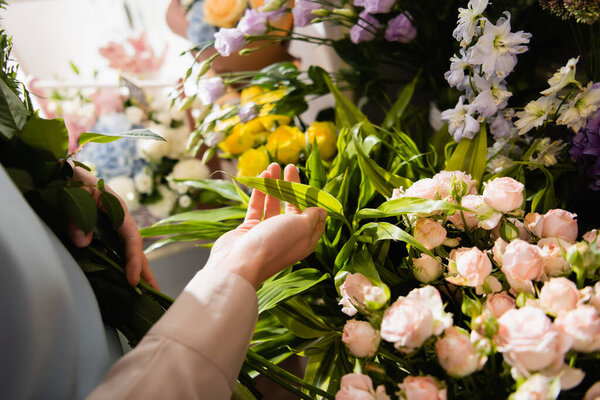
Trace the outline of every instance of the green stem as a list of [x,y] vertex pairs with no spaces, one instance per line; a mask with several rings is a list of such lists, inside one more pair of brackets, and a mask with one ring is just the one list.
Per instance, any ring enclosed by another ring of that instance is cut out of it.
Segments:
[[[174,299],[155,289],[146,282],[141,278],[137,286],[156,295],[157,296],[172,303],[174,302]],[[108,257],[100,251],[91,246],[88,246],[88,249],[94,254],[102,259],[110,265],[121,273],[125,274],[125,270],[115,262]]]
[[287,371],[278,366],[261,356],[257,353],[251,350],[249,350],[246,356],[247,358],[252,360],[252,362],[280,376],[285,379],[310,391],[318,394],[328,399],[333,399],[334,397],[332,395],[325,391],[308,383]]

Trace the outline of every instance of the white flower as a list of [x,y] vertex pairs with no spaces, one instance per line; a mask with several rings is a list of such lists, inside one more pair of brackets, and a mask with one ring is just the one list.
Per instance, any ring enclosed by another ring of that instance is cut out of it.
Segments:
[[529,160],[529,161],[534,163],[541,164],[546,167],[548,167],[557,164],[557,155],[568,145],[561,140],[551,141],[551,139],[547,137],[540,139],[536,145],[535,153],[535,157],[532,155]]
[[139,193],[146,194],[151,194],[153,190],[153,180],[151,175],[142,172],[135,175],[134,180],[135,187]]
[[565,125],[575,132],[577,132],[585,126],[587,120],[593,113],[597,111],[600,106],[600,87],[593,87],[593,82],[589,82],[586,88],[582,91],[571,101],[569,103],[566,110],[562,112],[556,122],[560,125]]
[[492,24],[489,20],[485,20],[483,34],[473,48],[470,62],[474,64],[481,64],[483,72],[489,77],[495,74],[501,77],[508,75],[514,68],[517,62],[516,54],[521,54],[528,50],[526,45],[529,41],[531,34],[521,31],[514,33],[510,32],[510,13],[506,12],[507,19],[503,17],[498,20],[497,25]]
[[430,106],[429,115],[428,119],[430,124],[434,131],[438,131],[442,128],[444,124],[442,120],[441,119],[441,112],[435,103],[431,102],[430,101]]
[[499,112],[494,116],[489,119],[490,127],[490,132],[496,139],[501,138],[511,137],[515,128],[511,118],[507,118],[504,112]]
[[129,211],[133,211],[137,210],[140,206],[139,200],[139,196],[135,189],[134,181],[130,178],[124,175],[120,175],[109,180],[106,183],[118,196],[122,198],[124,202]]
[[575,58],[571,58],[568,62],[566,66],[562,67],[548,80],[549,88],[541,92],[541,94],[546,95],[556,94],[558,92],[566,86],[571,83],[579,83],[575,80],[576,66],[577,62],[578,64],[579,57]]
[[143,110],[140,108],[135,106],[126,107],[124,111],[128,119],[132,124],[133,125],[140,125],[145,118],[145,114]]
[[559,104],[559,100],[553,96],[541,97],[538,99],[530,102],[525,106],[525,110],[516,113],[517,120],[514,125],[519,129],[518,135],[522,135],[534,128],[541,126],[551,114],[555,112]]
[[528,400],[532,399],[547,400],[553,400],[557,398],[561,388],[558,380],[556,379],[549,378],[541,374],[535,374],[530,377],[518,387],[517,391],[513,393],[509,396],[509,400]]
[[451,87],[455,87],[459,89],[459,90],[463,90],[467,88],[469,84],[469,77],[465,75],[465,70],[469,68],[470,65],[468,61],[470,57],[470,53],[465,53],[465,49],[461,49],[460,52],[461,57],[458,57],[455,55],[450,58],[451,63],[449,71],[445,72],[444,77],[448,82]]
[[468,4],[468,8],[459,8],[459,16],[457,26],[453,32],[453,37],[464,47],[471,43],[474,35],[477,34],[478,22],[483,12],[486,8],[488,4],[488,0],[471,0]]
[[188,208],[192,203],[192,198],[188,195],[184,195],[180,197],[179,197],[178,201],[179,205],[183,208]]
[[161,196],[161,200],[151,204],[148,204],[147,207],[148,211],[154,216],[158,218],[164,218],[168,216],[173,208],[177,199],[177,194],[170,190],[164,185],[160,185],[157,189]]
[[167,130],[161,125],[155,124],[151,124],[148,129],[164,138],[166,141],[152,140],[141,140],[137,141],[137,150],[141,157],[153,162],[158,162],[171,151],[171,144],[166,134]]
[[208,168],[203,162],[199,160],[194,158],[187,159],[181,160],[174,166],[172,171],[170,175],[172,179],[206,179],[210,176],[210,172]]
[[479,123],[472,115],[473,111],[474,111],[470,104],[463,105],[464,96],[461,96],[455,108],[443,111],[441,115],[442,120],[449,122],[449,132],[458,143],[464,137],[472,139],[479,130]]
[[[508,100],[513,94],[507,89],[505,80],[497,76],[493,76],[487,79],[475,74],[474,79],[475,86],[480,93],[477,97],[484,95],[484,97],[489,98],[492,103],[489,114],[486,115],[478,109],[479,113],[487,117],[488,117],[495,113],[498,109],[503,109],[507,106]],[[472,106],[477,108],[476,104],[477,98],[472,104]]]

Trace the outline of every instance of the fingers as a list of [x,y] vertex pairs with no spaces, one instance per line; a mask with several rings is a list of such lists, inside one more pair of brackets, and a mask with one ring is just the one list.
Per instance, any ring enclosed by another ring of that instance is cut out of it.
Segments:
[[[264,215],[264,219],[267,219],[281,213],[281,201],[278,199],[271,196],[266,196],[265,210]],[[267,172],[268,172],[270,178],[275,179],[280,179],[281,175],[281,169],[278,163],[273,163],[269,165]]]
[[136,286],[138,283],[143,270],[148,263],[145,255],[143,252],[143,241],[135,223],[130,214],[126,212],[123,224],[121,226],[118,231],[124,242],[125,248],[126,265],[125,267],[127,280],[132,286]]
[[141,277],[149,284],[154,288],[157,290],[160,290],[159,286],[155,277],[151,269],[150,268],[149,263],[145,254],[143,252],[142,254],[142,266]]
[[318,207],[311,207],[302,212],[302,215],[307,217],[311,223],[313,229],[311,233],[311,237],[309,246],[311,251],[313,250],[324,231],[326,223],[327,213],[325,209]]
[[[249,200],[245,221],[256,220],[260,220],[262,219],[265,201],[266,195],[258,190],[254,189],[251,196]],[[270,175],[268,171],[265,171],[259,175],[263,178],[268,178]]]
[[79,248],[87,247],[91,243],[93,236],[93,232],[91,231],[86,235],[77,225],[70,221],[67,228],[69,237],[75,246]]
[[[288,164],[284,170],[284,178],[286,181],[299,183],[300,181],[299,172],[297,168],[292,164]],[[286,206],[285,211],[286,213],[297,214],[301,213],[300,209],[294,205],[286,202]]]

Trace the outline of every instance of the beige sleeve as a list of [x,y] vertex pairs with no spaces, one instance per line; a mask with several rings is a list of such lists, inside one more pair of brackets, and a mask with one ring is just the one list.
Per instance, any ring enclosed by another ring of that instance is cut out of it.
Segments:
[[89,395],[88,399],[146,399],[151,398],[229,400],[252,335],[257,318],[257,299],[255,290],[250,283],[237,275],[218,271],[202,271],[197,273],[171,307],[133,350],[123,357],[113,366],[99,386]]

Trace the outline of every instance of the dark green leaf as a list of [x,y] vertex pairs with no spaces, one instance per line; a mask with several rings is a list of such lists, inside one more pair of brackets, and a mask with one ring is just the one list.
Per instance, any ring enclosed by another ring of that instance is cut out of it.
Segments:
[[74,160],[73,161],[74,165],[78,167],[82,168],[88,171],[92,171],[90,170],[92,169],[85,164],[81,162]]
[[295,295],[301,293],[322,281],[330,277],[328,274],[323,274],[318,270],[310,268],[303,268],[275,280],[266,282],[260,289],[257,294],[258,298],[259,314],[276,306],[278,303]]
[[34,116],[27,121],[20,135],[21,139],[28,145],[38,149],[47,150],[52,153],[57,160],[63,158],[67,155],[68,145],[68,131],[62,119],[57,119],[47,120]]
[[28,113],[27,109],[21,100],[10,88],[4,81],[0,79],[0,134],[4,136],[6,139],[10,139],[16,135],[18,135],[27,121]]
[[420,71],[412,81],[403,88],[399,94],[396,101],[386,115],[382,126],[386,129],[390,129],[395,126],[396,126],[401,117],[413,96],[416,84],[418,80],[420,73]]
[[23,169],[11,168],[6,168],[6,171],[12,180],[22,193],[24,193],[35,189],[35,185],[32,177],[29,172]]
[[107,143],[115,141],[122,138],[150,139],[162,141],[166,141],[165,139],[147,129],[138,129],[129,131],[115,134],[104,134],[100,133],[86,132],[82,133],[79,139],[79,145],[82,146],[86,144],[91,142],[96,143]]
[[74,223],[87,234],[91,231],[96,223],[98,217],[97,212],[97,205],[90,193],[83,189],[75,187],[68,188],[63,188],[60,194],[63,206],[63,208],[71,222]]
[[429,214],[438,211],[448,212],[460,210],[474,212],[459,205],[440,200],[433,200],[421,198],[404,197],[402,198],[394,199],[384,202],[376,209],[362,209],[357,214],[357,218],[361,219],[370,218],[382,218],[401,215],[411,213],[418,213]]
[[123,224],[124,218],[124,211],[122,206],[119,200],[112,194],[106,191],[102,191],[100,197],[101,204],[105,211],[108,216],[114,230],[117,230]]

